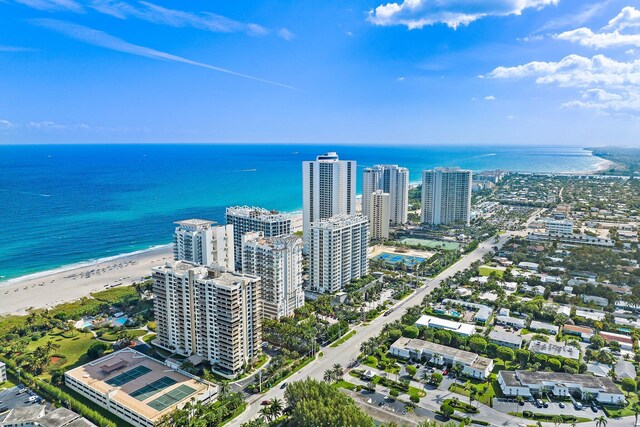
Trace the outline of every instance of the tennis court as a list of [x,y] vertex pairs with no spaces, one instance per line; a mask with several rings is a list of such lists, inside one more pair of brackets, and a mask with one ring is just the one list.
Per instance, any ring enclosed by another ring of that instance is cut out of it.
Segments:
[[374,259],[383,261],[386,263],[395,265],[402,263],[408,267],[413,267],[416,265],[425,261],[425,258],[410,255],[396,254],[388,253],[384,252],[374,257]]
[[151,383],[146,385],[135,391],[129,394],[130,396],[135,398],[140,401],[143,401],[159,392],[160,391],[178,382],[172,378],[165,376]]
[[196,390],[188,386],[184,385],[180,385],[162,396],[148,403],[148,406],[160,412],[172,405],[178,403],[186,397],[196,392]]
[[421,245],[429,249],[438,249],[450,251],[451,250],[459,250],[461,245],[459,243],[450,241],[443,241],[427,239],[411,238],[404,238],[399,241],[405,244],[413,246]]
[[138,378],[148,373],[152,370],[145,366],[136,366],[136,367],[118,375],[106,381],[107,384],[111,386],[118,387],[123,385]]

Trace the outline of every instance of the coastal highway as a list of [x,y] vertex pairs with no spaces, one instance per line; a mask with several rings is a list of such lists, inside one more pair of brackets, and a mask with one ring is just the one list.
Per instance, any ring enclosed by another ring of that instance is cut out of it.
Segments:
[[[454,264],[405,299],[396,304],[393,311],[387,316],[380,316],[372,321],[367,326],[359,325],[352,328],[357,332],[344,343],[337,347],[325,347],[321,349],[325,356],[318,358],[287,379],[286,382],[293,382],[305,379],[309,377],[322,380],[324,372],[335,364],[340,364],[345,368],[360,354],[360,344],[378,335],[385,324],[400,319],[404,313],[406,308],[419,305],[424,297],[430,293],[446,279],[468,268],[476,261],[481,260],[486,254],[491,252],[494,246],[502,247],[507,240],[513,236],[522,234],[522,232],[507,232],[499,237],[497,243],[494,237],[482,243],[472,252],[464,256]],[[262,401],[276,398],[283,399],[285,389],[280,389],[281,383],[275,386],[265,393],[251,396],[247,401],[249,407],[228,425],[239,426],[243,423],[254,418],[260,410]]]

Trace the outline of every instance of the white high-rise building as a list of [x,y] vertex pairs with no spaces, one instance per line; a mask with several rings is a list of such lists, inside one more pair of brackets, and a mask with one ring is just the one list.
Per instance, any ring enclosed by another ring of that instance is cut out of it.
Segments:
[[390,198],[389,194],[384,192],[381,190],[377,190],[371,194],[370,200],[369,219],[371,239],[376,240],[385,239],[389,237]]
[[262,232],[265,237],[274,237],[293,233],[292,226],[293,215],[280,213],[257,207],[241,206],[235,206],[226,208],[226,223],[233,225],[233,239],[235,262],[235,271],[242,271],[242,238],[245,233],[258,231]]
[[461,223],[469,225],[471,212],[472,171],[455,168],[438,168],[423,171],[422,184],[422,209],[421,218],[423,223],[432,225]]
[[244,366],[254,360],[261,353],[262,335],[261,327],[262,307],[260,279],[255,276],[216,270],[182,261],[178,261],[152,269],[155,317],[157,334],[154,344],[169,351],[188,357],[194,355],[198,355],[207,359],[215,371],[228,377],[233,377],[241,372]]
[[316,161],[303,161],[303,233],[305,244],[305,250],[308,246],[308,234],[312,222],[343,214],[350,215],[355,215],[356,188],[356,161],[340,160],[336,152],[332,152],[317,156]]
[[390,222],[396,225],[405,224],[408,220],[409,169],[395,165],[376,165],[371,168],[365,168],[363,172],[362,193],[362,214],[369,217],[370,211],[370,203],[371,195],[374,191],[379,190],[389,194],[390,202]]
[[262,285],[263,313],[264,318],[277,319],[294,315],[294,310],[304,305],[302,253],[303,244],[301,238],[293,235],[288,235],[277,237],[264,237],[263,232],[250,232],[243,236],[242,254],[243,265],[242,272],[260,277]]
[[176,222],[177,226],[174,233],[173,246],[173,253],[175,261],[187,261],[195,264],[219,268],[232,271],[234,270],[233,233],[233,225],[219,226],[215,226],[213,221],[198,219],[189,219]]
[[333,293],[339,291],[353,279],[357,279],[369,273],[369,266],[367,252],[369,237],[369,223],[367,218],[360,216],[339,215],[331,218],[317,221],[311,224],[309,232],[308,277],[308,290],[320,293]]

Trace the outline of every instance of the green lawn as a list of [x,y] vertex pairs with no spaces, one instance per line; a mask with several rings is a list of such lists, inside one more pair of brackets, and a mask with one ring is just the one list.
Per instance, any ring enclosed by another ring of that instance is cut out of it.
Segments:
[[36,347],[44,345],[49,341],[61,346],[53,351],[54,355],[64,356],[64,361],[55,365],[50,366],[50,369],[63,367],[69,369],[87,362],[86,356],[86,352],[94,340],[92,333],[76,331],[70,331],[64,332],[55,329],[36,341],[31,341],[27,347],[27,351],[32,352]]
[[453,250],[457,250],[460,248],[460,244],[455,242],[431,240],[430,239],[405,238],[401,240],[401,243],[412,246],[416,246],[421,245],[429,249],[440,249],[449,251]]
[[351,331],[344,335],[339,339],[330,345],[330,347],[336,347],[343,343],[357,333],[356,332],[355,330],[351,330]]
[[355,390],[356,386],[356,385],[350,382],[343,380],[337,381],[339,382],[334,383],[334,387],[339,388],[344,388],[350,390]]
[[634,403],[638,402],[638,395],[633,394],[627,397],[627,401],[630,403],[626,407],[622,407],[614,405],[602,405],[606,413],[610,418],[617,418],[631,416],[635,415],[635,413],[632,409]]
[[477,401],[488,406],[492,398],[497,395],[496,388],[500,389],[497,382],[493,381],[478,383],[473,383],[472,381],[468,381],[463,384],[453,383],[448,390],[469,397],[471,388],[478,390]]
[[[105,333],[100,337],[102,340],[114,342],[118,340],[118,332],[116,331],[110,331]],[[135,337],[141,337],[147,334],[149,332],[145,330],[136,329],[134,330],[128,330],[126,331],[130,333]]]
[[482,276],[488,276],[492,273],[495,272],[499,278],[502,278],[504,273],[505,269],[501,267],[493,267],[484,265],[484,266],[479,267],[479,274]]

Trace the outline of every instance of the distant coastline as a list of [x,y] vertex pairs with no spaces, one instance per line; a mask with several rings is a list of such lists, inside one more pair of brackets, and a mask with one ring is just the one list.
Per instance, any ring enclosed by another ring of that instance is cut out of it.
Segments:
[[[246,146],[136,146],[67,147],[29,146],[0,147],[0,180],[6,187],[0,189],[0,202],[9,207],[6,218],[20,218],[30,223],[29,228],[18,228],[10,221],[0,222],[0,236],[7,246],[0,248],[0,264],[8,267],[0,272],[0,289],[19,283],[119,259],[145,254],[168,247],[174,220],[189,217],[202,217],[224,222],[224,207],[236,204],[258,205],[289,212],[299,210],[300,178],[300,162],[316,155],[328,147],[256,146],[249,151]],[[590,149],[537,147],[393,147],[339,147],[341,158],[354,158],[362,168],[378,163],[396,163],[410,168],[412,185],[420,183],[420,170],[437,166],[458,166],[475,170],[501,169],[528,172],[541,169],[548,173],[562,173],[562,168],[576,167],[572,174],[600,173],[610,168],[611,161],[594,156]],[[205,170],[179,171],[180,180],[170,166],[198,155]],[[81,177],[59,183],[55,177]],[[101,256],[109,251],[118,255]],[[23,168],[11,169],[15,163]],[[91,253],[99,259],[90,260]],[[39,198],[33,194],[48,194]]]

